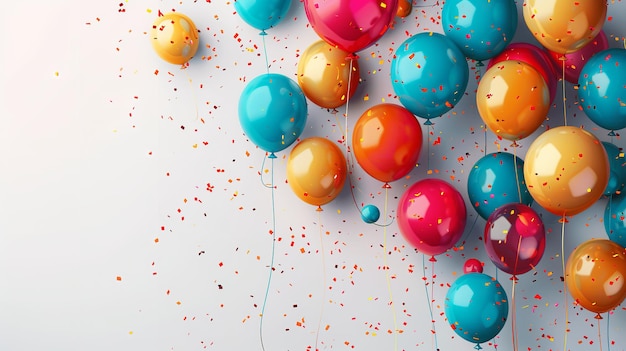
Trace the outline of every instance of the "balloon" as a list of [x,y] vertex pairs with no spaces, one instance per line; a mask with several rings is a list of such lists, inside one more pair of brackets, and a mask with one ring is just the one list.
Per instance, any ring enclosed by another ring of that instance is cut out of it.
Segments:
[[296,141],[305,127],[307,116],[307,105],[305,96],[298,85],[288,77],[278,74],[263,74],[250,81],[241,94],[238,107],[240,125],[248,137],[253,143],[265,151],[273,153],[283,150]]
[[580,74],[582,69],[586,63],[592,56],[601,51],[608,49],[608,40],[603,30],[601,30],[595,38],[584,46],[579,50],[566,54],[554,52],[549,52],[549,55],[552,62],[556,69],[558,76],[562,76],[563,67],[563,63],[565,63],[565,80],[573,84],[578,84]]
[[420,125],[415,116],[402,106],[387,103],[377,105],[365,111],[357,121],[353,129],[352,146],[357,162],[370,176],[385,183],[394,181],[403,177],[415,168],[420,154],[423,139]]
[[312,102],[321,107],[331,109],[344,105],[354,94],[358,86],[360,77],[358,60],[345,60],[350,55],[346,51],[335,48],[330,45],[323,40],[319,40],[307,48],[303,53],[298,62],[297,71],[298,82],[304,93]]
[[512,203],[498,208],[487,220],[484,233],[484,241],[487,254],[496,267],[506,273],[514,275],[524,274],[534,268],[542,258],[545,248],[545,231],[542,219],[534,210],[524,204]]
[[626,296],[626,253],[624,247],[605,239],[592,239],[582,243],[572,252],[567,261],[565,272],[565,282],[570,293],[577,303],[586,309],[599,314],[613,309],[620,305]]
[[319,207],[335,199],[340,193],[345,183],[347,172],[346,161],[340,148],[334,143],[322,137],[312,137],[303,140],[296,144],[290,154],[287,163],[287,180],[293,192],[305,202]]
[[380,212],[378,208],[376,206],[372,205],[365,205],[361,211],[361,217],[364,222],[369,224],[374,223],[380,218]]
[[604,214],[604,226],[609,239],[623,247],[626,247],[626,196],[622,194],[619,196],[613,197],[607,202]]
[[558,72],[552,63],[548,53],[542,49],[532,44],[519,42],[517,43],[512,43],[505,48],[503,52],[488,61],[487,69],[488,69],[500,62],[507,60],[518,61],[528,64],[539,72],[548,86],[550,94],[550,102],[551,104],[556,96]]
[[609,179],[603,195],[609,196],[620,193],[626,183],[626,160],[622,151],[615,145],[611,143],[602,141],[602,143],[607,154],[609,165]]
[[264,31],[278,24],[286,15],[290,7],[292,0],[235,0],[234,5],[237,12],[242,19],[249,25],[262,31],[264,35]]
[[545,209],[554,214],[561,216],[569,216],[577,214],[585,210],[597,201],[603,193],[608,181],[609,168],[607,156],[601,142],[591,133],[581,128],[570,126],[560,126],[544,132],[535,139],[527,150],[524,167],[525,180],[529,191],[534,200]]
[[469,199],[477,213],[485,220],[498,208],[509,203],[522,203],[528,205],[532,204],[532,198],[526,187],[523,170],[524,162],[518,157],[506,152],[499,152],[489,154],[484,156],[475,163],[468,176],[467,188]]
[[403,18],[407,17],[411,12],[412,8],[412,1],[408,0],[398,0],[398,2],[396,16]]
[[391,78],[393,88],[403,106],[417,116],[428,119],[427,124],[430,124],[430,119],[438,117],[451,110],[464,94],[468,81],[469,70],[465,56],[456,45],[447,37],[438,33],[419,33],[408,38],[397,48],[391,64]]
[[602,51],[593,56],[583,67],[579,79],[578,97],[583,108],[589,119],[601,127],[610,130],[618,130],[626,127],[626,49],[619,49],[615,48]]
[[535,38],[546,48],[551,51],[564,54],[579,50],[594,38],[603,27],[607,12],[607,4],[605,0],[525,0],[523,6],[523,14],[526,25]]
[[437,255],[442,253],[454,246],[462,236],[466,221],[466,212],[465,203],[460,193],[451,185],[443,180],[427,178],[419,181],[407,188],[398,203],[397,223],[402,234],[407,241],[419,251],[427,255]]
[[463,269],[464,273],[472,273],[470,272],[482,273],[483,271],[483,265],[481,261],[477,259],[473,258],[469,259],[465,261]]
[[[508,316],[508,299],[506,293],[499,282],[490,276],[482,273],[468,273],[460,276],[454,281],[447,292],[445,300],[444,313],[453,331],[467,341],[478,344],[486,342],[497,336],[504,326]],[[480,348],[477,344],[476,349]]]
[[444,34],[457,44],[463,53],[469,58],[480,61],[488,59],[499,54],[511,41],[515,34],[518,20],[516,3],[512,0],[500,0],[496,1],[482,0],[446,0],[443,5],[442,14],[442,23]]
[[389,29],[397,11],[397,0],[304,0],[304,7],[307,18],[315,32],[324,40],[331,45],[353,54],[375,43]]
[[199,35],[194,23],[189,17],[180,13],[171,12],[159,17],[154,21],[150,35],[153,48],[162,59],[170,63],[181,65],[187,63],[195,54],[199,45]]
[[478,111],[482,119],[493,133],[505,139],[515,141],[525,138],[534,132],[544,122],[550,108],[550,101],[549,88],[539,72],[526,63],[519,61],[502,61],[488,69],[479,82],[476,97]]

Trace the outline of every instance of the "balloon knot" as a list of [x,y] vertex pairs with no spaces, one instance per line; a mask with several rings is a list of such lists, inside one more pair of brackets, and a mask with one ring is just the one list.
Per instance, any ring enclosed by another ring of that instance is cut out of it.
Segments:
[[484,63],[483,62],[479,60],[478,62],[477,60],[476,66],[479,67],[483,67],[484,65]]
[[435,258],[433,254],[429,260],[431,262],[437,262],[436,258]]
[[604,318],[599,314],[601,313],[597,313],[595,317],[594,318],[598,320],[600,320]]
[[480,350],[483,348],[479,345],[481,344],[476,344],[476,347],[475,345],[474,349],[479,350]]
[[562,224],[566,223],[570,222],[569,221],[565,215],[564,215],[559,219],[558,223]]
[[384,189],[391,189],[391,187],[388,182],[384,182],[386,183],[381,187]]
[[267,34],[268,33],[264,30],[263,30],[258,34],[261,36],[266,36]]
[[268,158],[272,159],[276,159],[277,157],[274,152],[271,152],[268,157]]
[[317,212],[322,212],[323,210],[321,207],[321,205],[318,205],[318,207],[316,209]]
[[613,131],[615,130],[611,130],[608,134],[608,136],[616,136],[615,132]]
[[518,282],[519,279],[515,274],[509,279],[515,283]]
[[358,55],[354,53],[350,53],[347,57],[346,55],[346,60],[358,60],[359,58],[359,56]]
[[433,125],[432,121],[429,120],[431,119],[427,119],[424,123],[424,125],[428,126]]

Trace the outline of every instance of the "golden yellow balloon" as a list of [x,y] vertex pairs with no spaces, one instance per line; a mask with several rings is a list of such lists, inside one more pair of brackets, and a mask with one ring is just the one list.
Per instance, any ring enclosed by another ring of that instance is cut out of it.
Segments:
[[593,134],[579,127],[562,126],[547,130],[536,138],[529,147],[524,162],[524,177],[529,191],[534,200],[547,211],[560,216],[570,216],[580,213],[595,203],[602,195],[609,179],[609,164],[606,152],[603,145]]
[[357,88],[360,77],[359,65],[357,59],[347,59],[350,55],[350,53],[332,46],[321,39],[309,46],[303,53],[299,60],[297,71],[298,82],[304,93],[312,102],[321,107],[331,109],[344,105],[347,102],[348,98],[353,96]]
[[570,53],[578,50],[594,39],[603,27],[607,13],[607,0],[524,0],[523,14],[526,25],[535,38],[545,47],[551,51],[563,54]]
[[321,137],[312,137],[303,140],[294,146],[287,161],[287,180],[294,193],[305,202],[319,207],[337,198],[343,188],[347,173],[346,161],[339,147],[333,142]]
[[488,69],[479,83],[476,95],[476,101],[479,114],[492,132],[505,139],[514,141],[522,139],[530,135],[544,122],[550,107],[550,91],[541,74],[530,65],[519,61],[506,60],[500,62]]
[[199,45],[199,37],[197,29],[191,19],[185,15],[173,12],[164,15],[157,18],[153,24],[151,32],[151,40],[153,48],[162,59],[170,63],[182,65],[188,62],[195,54]]

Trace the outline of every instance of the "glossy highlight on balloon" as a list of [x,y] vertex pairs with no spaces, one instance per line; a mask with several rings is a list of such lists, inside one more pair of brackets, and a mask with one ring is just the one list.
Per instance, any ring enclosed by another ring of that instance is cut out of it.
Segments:
[[156,53],[164,60],[170,63],[181,65],[186,63],[196,54],[199,44],[199,37],[197,29],[192,20],[184,14],[172,12],[159,17],[154,22],[150,34],[152,46]]
[[612,197],[606,204],[603,223],[609,239],[623,247],[626,247],[626,194],[619,194],[621,195]]
[[291,5],[292,1],[278,0],[235,0],[234,3],[235,8],[238,14],[246,23],[255,28],[264,31],[274,26],[284,19]]
[[612,143],[603,141],[602,144],[606,151],[609,164],[609,179],[604,192],[604,196],[619,195],[626,184],[626,159],[623,151],[619,147]]

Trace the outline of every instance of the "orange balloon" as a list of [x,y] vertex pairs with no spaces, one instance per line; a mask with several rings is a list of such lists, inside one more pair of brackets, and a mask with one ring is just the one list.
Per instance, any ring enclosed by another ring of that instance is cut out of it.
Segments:
[[522,139],[533,133],[544,122],[550,107],[550,90],[540,73],[529,64],[519,61],[506,60],[500,62],[488,69],[481,79],[479,83],[476,95],[476,101],[479,114],[490,130],[500,137],[514,141]]
[[340,193],[344,185],[347,173],[346,161],[339,147],[334,143],[322,137],[313,137],[304,139],[294,146],[289,156],[287,163],[287,180],[293,191],[299,198],[305,202],[319,207],[335,199]]
[[398,0],[398,2],[396,16],[401,17],[403,18],[408,16],[411,13],[412,9],[412,1],[408,0]]
[[601,313],[609,311],[620,305],[626,297],[626,250],[615,242],[605,239],[591,239],[578,246],[569,257],[566,264],[565,281],[569,292],[579,305],[592,312]]
[[347,102],[348,98],[353,96],[358,86],[360,78],[358,59],[347,59],[350,55],[350,53],[330,45],[324,41],[321,40],[314,43],[305,50],[299,60],[297,68],[297,72],[298,82],[304,93],[312,102],[321,107],[331,109],[344,105]]
[[589,132],[581,128],[569,126],[560,126],[546,131],[537,137],[530,146],[527,152],[524,163],[524,177],[529,191],[534,200],[545,209],[554,214],[561,216],[569,216],[582,212],[593,204],[601,197],[609,179],[609,164],[606,152],[601,142]]
[[415,168],[419,157],[423,140],[421,127],[416,117],[404,107],[398,105],[386,103],[377,105],[365,111],[357,121],[353,129],[352,146],[357,162],[371,177],[386,183],[400,179]]
[[564,54],[579,50],[598,35],[604,24],[607,13],[607,0],[524,0],[523,14],[527,27],[537,40],[546,48],[554,52]]
[[192,20],[185,15],[173,12],[164,15],[157,18],[153,24],[151,32],[152,45],[157,54],[164,60],[173,64],[186,64],[195,54],[199,45],[199,37],[198,32]]

